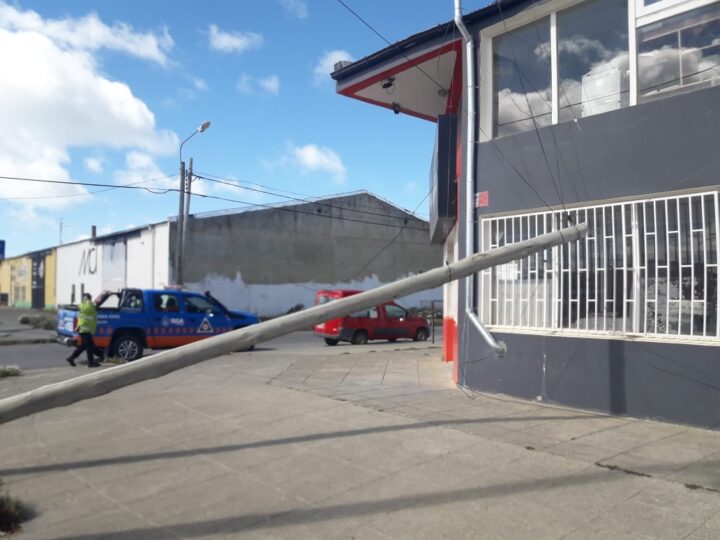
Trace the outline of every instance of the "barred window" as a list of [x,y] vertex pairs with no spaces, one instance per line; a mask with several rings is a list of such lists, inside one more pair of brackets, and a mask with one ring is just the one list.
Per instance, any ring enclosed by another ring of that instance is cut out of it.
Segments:
[[718,232],[720,225],[717,192],[595,206],[562,212],[549,212],[483,219],[480,224],[481,249],[486,250],[521,241],[576,223],[588,223],[588,235],[583,239],[537,253],[521,260],[484,270],[479,275],[479,314],[483,322],[496,327],[677,337],[689,336],[720,340],[720,324],[718,294]]

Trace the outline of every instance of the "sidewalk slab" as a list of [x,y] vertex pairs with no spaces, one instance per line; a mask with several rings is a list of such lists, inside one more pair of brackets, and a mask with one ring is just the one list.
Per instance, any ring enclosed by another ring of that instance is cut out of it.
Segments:
[[[448,366],[438,361],[439,350],[428,345],[372,352],[356,347],[302,351],[265,350],[229,355],[93,399],[0,426],[0,475],[11,494],[37,507],[39,516],[27,523],[18,539],[163,538],[478,538],[720,538],[720,432],[618,417],[456,389],[452,383]],[[75,375],[70,368],[54,368],[0,382],[0,397]]]

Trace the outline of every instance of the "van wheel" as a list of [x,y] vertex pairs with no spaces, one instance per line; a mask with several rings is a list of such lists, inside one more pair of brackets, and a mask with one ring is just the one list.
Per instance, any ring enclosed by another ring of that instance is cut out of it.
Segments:
[[363,345],[368,343],[368,333],[362,330],[360,330],[355,332],[352,338],[351,343],[354,345]]
[[416,334],[414,338],[414,341],[425,341],[429,338],[429,333],[427,329],[425,328],[422,328],[418,329]]
[[110,349],[110,355],[129,362],[141,358],[143,354],[143,344],[136,334],[129,333],[124,333],[113,339],[112,345]]
[[328,338],[324,338],[325,343],[329,346],[334,346],[338,344],[340,340],[336,339]]

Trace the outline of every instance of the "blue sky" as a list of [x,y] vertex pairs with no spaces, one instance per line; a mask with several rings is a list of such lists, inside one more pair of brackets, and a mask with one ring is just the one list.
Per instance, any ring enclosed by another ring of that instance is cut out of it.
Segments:
[[[0,176],[139,185],[155,188],[177,187],[178,144],[206,119],[213,126],[184,145],[183,158],[194,157],[195,170],[306,196],[321,196],[366,189],[412,211],[426,195],[435,125],[337,95],[327,67],[329,58],[361,58],[387,45],[335,0],[245,0],[201,2],[159,0],[114,2],[57,0],[0,2],[0,50],[16,52],[0,58],[0,116],[5,120],[0,139]],[[86,236],[94,224],[103,233],[161,220],[177,212],[177,193],[153,194],[139,190],[111,190],[0,180],[0,239],[6,239],[8,256],[58,244],[62,219],[64,243]],[[355,11],[392,42],[452,19],[453,0],[345,0]],[[253,203],[285,202],[282,198],[201,181],[193,188],[211,195]],[[238,207],[240,203],[193,198],[192,213]],[[465,12],[483,7],[485,0],[465,0]],[[417,212],[427,217],[427,201]]]

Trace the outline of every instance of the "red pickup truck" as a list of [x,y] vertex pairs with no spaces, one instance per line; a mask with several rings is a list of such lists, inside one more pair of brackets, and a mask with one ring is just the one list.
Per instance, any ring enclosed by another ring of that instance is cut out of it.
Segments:
[[[348,316],[327,321],[319,324],[314,327],[315,336],[323,337],[327,345],[335,346],[341,341],[345,341],[355,344],[365,344],[370,340],[386,339],[391,342],[401,338],[407,338],[416,341],[426,341],[430,334],[428,321],[424,318],[410,314],[407,310],[393,302],[388,302],[360,312],[354,313]],[[319,290],[316,294],[315,301],[316,305],[322,304],[359,293],[364,291],[335,289],[336,290]]]

